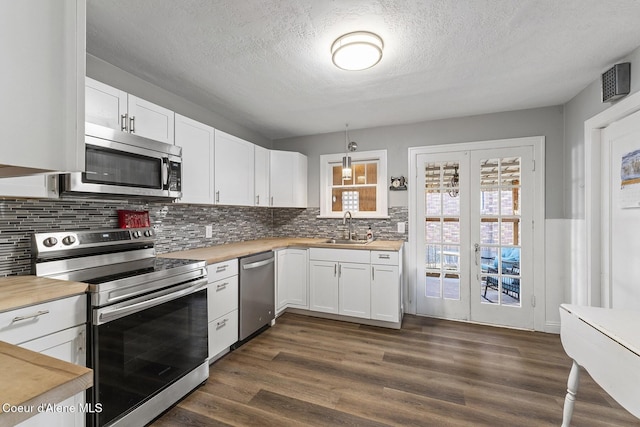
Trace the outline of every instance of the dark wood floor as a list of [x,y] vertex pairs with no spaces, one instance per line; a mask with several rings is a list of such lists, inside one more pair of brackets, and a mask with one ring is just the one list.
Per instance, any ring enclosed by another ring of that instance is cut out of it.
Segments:
[[[240,425],[267,426],[375,426],[379,425],[422,426],[559,426],[571,361],[564,353],[558,335],[513,330],[405,315],[402,330],[392,330],[290,314],[285,314],[267,331],[212,365],[209,381],[153,423],[153,427]],[[583,371],[572,426],[639,426],[640,422],[617,404]]]

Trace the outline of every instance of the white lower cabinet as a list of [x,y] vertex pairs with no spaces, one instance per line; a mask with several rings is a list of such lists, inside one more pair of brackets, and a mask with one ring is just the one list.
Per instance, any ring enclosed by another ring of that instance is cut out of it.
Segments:
[[337,314],[339,309],[339,282],[337,272],[338,262],[328,261],[311,260],[309,263],[309,282],[310,298],[309,309],[314,311]]
[[400,278],[398,266],[382,265],[372,265],[371,296],[371,319],[394,322],[398,322],[400,315]]
[[308,288],[308,272],[307,268],[308,262],[308,251],[304,249],[287,248],[276,251],[276,312],[277,314],[288,307],[307,309],[309,308]]
[[226,261],[208,265],[208,319],[209,343],[209,362],[211,363],[228,351],[230,347],[238,341],[238,259],[234,259]]
[[370,264],[340,263],[338,267],[339,287],[339,314],[344,315],[368,319],[371,315],[371,310],[370,299],[371,295],[370,276]]
[[371,251],[371,319],[392,322],[400,322],[402,314],[402,250],[398,252],[382,251]]
[[[23,343],[19,346],[65,361],[85,366],[86,325],[75,327]],[[85,413],[80,410],[85,405],[85,392],[81,392],[61,402],[56,402],[56,406],[60,408],[74,408],[75,412],[62,412],[58,413],[46,412],[40,413],[18,424],[19,427],[80,427],[85,425]]]
[[370,251],[318,248],[311,248],[309,253],[310,261],[310,310],[364,318],[370,318]]
[[393,323],[397,325],[402,320],[402,251],[377,251],[319,248],[310,248],[309,253],[309,291],[310,295],[309,310],[318,312]]
[[[0,313],[0,340],[68,362],[84,366],[86,361],[86,294],[77,296],[61,299]],[[80,412],[80,408],[85,402],[85,392],[83,391],[61,402],[53,402],[59,407],[67,408],[74,407],[76,412],[42,412],[24,421],[18,425],[22,427],[44,426],[65,427],[80,427],[85,425],[85,414]]]

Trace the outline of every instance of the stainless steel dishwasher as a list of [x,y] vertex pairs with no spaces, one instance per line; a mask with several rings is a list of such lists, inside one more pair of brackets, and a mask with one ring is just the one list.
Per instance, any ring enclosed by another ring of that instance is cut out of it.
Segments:
[[240,319],[239,326],[239,340],[243,341],[262,328],[269,325],[275,317],[275,286],[274,255],[273,251],[269,251],[241,258],[240,259],[239,314]]

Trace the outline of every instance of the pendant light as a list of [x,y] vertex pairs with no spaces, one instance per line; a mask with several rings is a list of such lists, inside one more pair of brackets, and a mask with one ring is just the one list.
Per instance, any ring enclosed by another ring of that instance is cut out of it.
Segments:
[[346,180],[352,179],[352,160],[348,153],[356,151],[357,147],[357,143],[353,141],[349,142],[348,128],[348,124],[345,124],[345,155],[342,160],[342,178]]
[[450,197],[457,197],[459,194],[459,178],[458,169],[459,168],[455,167],[454,173],[450,180],[447,184],[448,189],[448,193]]

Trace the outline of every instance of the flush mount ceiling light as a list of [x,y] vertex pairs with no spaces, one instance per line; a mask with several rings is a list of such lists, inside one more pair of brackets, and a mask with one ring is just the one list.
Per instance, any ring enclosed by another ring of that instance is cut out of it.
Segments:
[[345,70],[354,71],[362,70],[370,68],[377,64],[381,59],[384,45],[382,39],[376,34],[365,31],[358,31],[345,34],[335,40],[331,47],[332,61],[337,67]]

